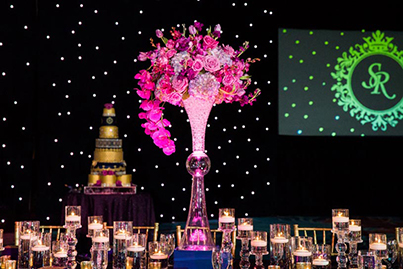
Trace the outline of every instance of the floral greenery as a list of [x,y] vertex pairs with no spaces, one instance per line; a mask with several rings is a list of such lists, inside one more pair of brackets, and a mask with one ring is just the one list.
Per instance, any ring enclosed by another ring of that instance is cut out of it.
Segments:
[[183,106],[182,101],[190,96],[198,98],[212,100],[215,104],[239,102],[241,106],[252,103],[261,91],[257,89],[252,93],[246,94],[246,89],[251,83],[251,77],[247,74],[250,64],[260,59],[244,59],[239,58],[249,46],[247,41],[237,51],[228,45],[219,44],[217,40],[220,36],[221,30],[220,25],[216,25],[213,30],[209,27],[205,35],[201,34],[203,23],[196,22],[188,28],[188,36],[184,25],[182,33],[174,28],[170,32],[172,39],[165,38],[161,30],[156,30],[156,36],[162,40],[163,44],[156,43],[150,38],[153,50],[139,53],[138,60],[143,61],[151,60],[151,66],[146,70],[141,70],[135,76],[141,89],[135,89],[140,97],[144,99],[140,106],[144,111],[139,114],[139,118],[147,121],[142,124],[146,134],[151,136],[155,144],[167,155],[175,153],[175,145],[167,128],[171,124],[168,120],[163,118],[164,102],[177,106]]

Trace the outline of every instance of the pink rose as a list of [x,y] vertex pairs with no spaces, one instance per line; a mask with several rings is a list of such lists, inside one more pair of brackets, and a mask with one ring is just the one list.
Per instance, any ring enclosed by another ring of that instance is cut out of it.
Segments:
[[234,76],[231,74],[227,74],[223,77],[222,82],[225,86],[229,86],[229,85],[233,84],[233,83],[235,80]]
[[213,72],[218,71],[220,68],[220,62],[216,57],[211,55],[206,55],[204,59],[204,67],[206,71]]
[[204,35],[203,42],[203,48],[206,49],[211,49],[215,48],[218,44],[219,42],[215,40],[215,39],[208,35],[206,35],[205,37]]
[[182,98],[182,93],[174,92],[172,93],[168,96],[167,102],[168,102],[173,105],[178,106],[181,104]]
[[171,49],[167,51],[166,54],[168,58],[171,58],[172,57],[176,54],[176,50],[172,49]]
[[196,73],[200,72],[203,69],[204,65],[202,60],[197,58],[196,58],[193,63],[192,68]]
[[177,92],[182,93],[185,91],[188,85],[188,80],[187,78],[179,79],[178,78],[176,75],[172,80],[172,88],[174,88]]

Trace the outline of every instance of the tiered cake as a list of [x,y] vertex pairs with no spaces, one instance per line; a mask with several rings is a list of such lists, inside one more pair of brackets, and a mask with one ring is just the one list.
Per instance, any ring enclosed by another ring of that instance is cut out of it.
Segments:
[[135,185],[132,184],[132,174],[126,174],[126,163],[123,157],[122,141],[119,137],[115,111],[112,104],[105,104],[103,111],[101,125],[99,129],[99,138],[96,139],[94,155],[91,167],[91,171],[88,177],[88,187],[85,188],[85,193],[97,193],[104,192],[108,193],[119,192],[135,192]]

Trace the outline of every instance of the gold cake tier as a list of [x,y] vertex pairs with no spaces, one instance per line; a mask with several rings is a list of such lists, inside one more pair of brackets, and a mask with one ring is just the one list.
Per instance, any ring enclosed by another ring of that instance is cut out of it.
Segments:
[[101,126],[99,129],[99,137],[102,138],[119,138],[118,131],[118,127],[116,126]]
[[96,148],[108,148],[115,149],[122,148],[122,139],[110,138],[99,138],[101,139],[96,139]]
[[94,161],[104,163],[120,163],[124,162],[123,155],[123,150],[121,149],[110,149],[96,148],[94,152]]
[[[103,165],[98,165],[97,163],[93,161],[93,167],[92,165],[91,172],[91,173],[98,174],[96,173],[101,173],[104,171],[112,171],[119,174],[126,173],[126,165],[122,166],[114,165],[113,169],[112,167],[111,169],[110,165],[107,167]],[[99,167],[95,167],[96,164]],[[94,162],[95,164],[94,166]]]
[[91,186],[97,184],[99,180],[102,187],[112,187],[117,186],[117,181],[120,181],[122,187],[123,186],[131,186],[132,176],[131,174],[115,175],[107,175],[93,174],[89,174],[88,177],[88,185]]

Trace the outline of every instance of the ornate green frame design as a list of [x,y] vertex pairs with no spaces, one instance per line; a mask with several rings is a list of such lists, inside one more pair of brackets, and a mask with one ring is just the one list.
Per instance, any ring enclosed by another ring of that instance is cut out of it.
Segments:
[[337,81],[330,89],[335,92],[335,96],[337,100],[337,104],[342,107],[345,112],[349,112],[351,116],[356,118],[362,124],[371,123],[374,131],[381,129],[383,132],[387,130],[388,125],[395,127],[399,120],[403,119],[403,97],[397,104],[390,108],[383,110],[377,110],[371,109],[365,106],[358,100],[354,94],[351,84],[352,75],[355,68],[362,60],[368,57],[376,55],[381,55],[389,57],[396,61],[403,68],[403,51],[399,51],[396,45],[392,43],[393,37],[385,37],[385,34],[378,30],[371,35],[373,36],[362,38],[366,42],[361,45],[357,44],[349,49],[349,53],[343,52],[341,57],[337,57],[337,63],[335,66],[335,71],[330,74]]

